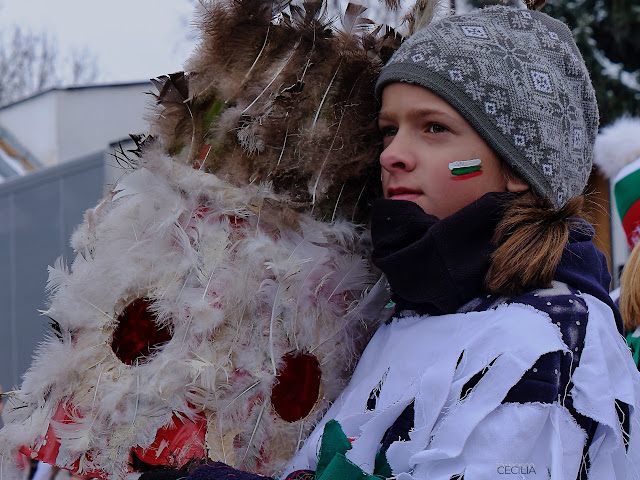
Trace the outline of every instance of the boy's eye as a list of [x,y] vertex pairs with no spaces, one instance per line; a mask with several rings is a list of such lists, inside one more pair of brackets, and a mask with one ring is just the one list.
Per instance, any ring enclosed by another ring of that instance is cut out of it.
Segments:
[[396,135],[397,131],[397,129],[392,127],[382,127],[381,126],[380,131],[383,137],[392,137]]
[[443,133],[449,130],[444,126],[440,124],[435,123],[431,123],[427,125],[427,131],[430,133]]

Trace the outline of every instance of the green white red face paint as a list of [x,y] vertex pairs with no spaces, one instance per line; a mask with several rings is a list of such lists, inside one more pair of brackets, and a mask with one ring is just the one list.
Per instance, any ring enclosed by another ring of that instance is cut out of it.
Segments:
[[472,160],[457,161],[449,163],[448,166],[452,174],[451,179],[456,181],[461,180],[472,178],[478,176],[482,174],[482,167],[480,159],[470,159]]

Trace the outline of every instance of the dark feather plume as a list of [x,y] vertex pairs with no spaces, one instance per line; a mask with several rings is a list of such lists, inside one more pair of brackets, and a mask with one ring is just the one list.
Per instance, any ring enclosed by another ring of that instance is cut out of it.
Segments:
[[[159,133],[166,138],[182,138],[192,133],[193,127],[192,121],[190,120],[189,107],[187,100],[189,96],[187,79],[183,71],[167,75],[150,80],[159,92],[156,96],[156,102],[159,108],[158,114],[169,121],[162,123],[163,130]],[[181,147],[175,142],[171,142],[167,147],[169,152],[174,152]]]
[[529,10],[539,10],[545,5],[546,5],[548,0],[523,0]]
[[380,141],[376,126],[377,106],[372,89],[381,67],[403,40],[396,32],[367,18],[363,6],[349,3],[339,23],[327,18],[326,3],[317,1],[300,3],[263,0],[208,0],[201,2],[199,21],[202,41],[187,65],[188,73],[161,77],[155,81],[158,91],[154,129],[160,142],[175,159],[221,177],[239,186],[254,182],[270,182],[281,199],[280,208],[312,211],[317,218],[331,220],[336,215],[365,222],[370,201],[380,193],[378,184],[379,166]]
[[58,340],[62,342],[63,341],[63,337],[62,328],[59,322],[54,319],[51,317],[47,317],[49,320],[48,325],[52,332]]
[[347,35],[356,33],[359,30],[365,30],[375,23],[373,20],[363,17],[364,12],[368,9],[365,6],[352,3],[349,3],[346,8],[344,15],[342,17],[342,31]]

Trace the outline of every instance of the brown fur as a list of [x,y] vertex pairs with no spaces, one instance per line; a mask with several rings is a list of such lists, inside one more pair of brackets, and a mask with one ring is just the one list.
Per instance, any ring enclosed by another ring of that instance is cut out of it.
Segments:
[[[392,29],[374,26],[364,15],[364,8],[350,4],[340,22],[331,23],[326,19],[324,3],[310,1],[299,6],[262,0],[208,0],[200,11],[201,43],[188,64],[188,75],[161,78],[154,130],[168,153],[178,160],[221,177],[238,186],[252,182],[270,183],[284,204],[299,211],[312,211],[317,218],[331,220],[337,216],[358,222],[366,221],[371,200],[380,194],[378,158],[381,146],[376,126],[377,105],[372,91],[380,68],[402,40]],[[205,120],[207,110],[215,103],[225,106],[209,125]],[[180,88],[167,88],[169,82],[180,83]],[[182,91],[184,99],[174,94]]]
[[583,212],[584,196],[577,197],[568,202],[561,210],[555,212],[548,202],[529,192],[514,201],[507,209],[496,229],[493,241],[497,247],[491,258],[491,265],[486,278],[486,285],[491,292],[509,296],[517,296],[533,289],[550,287],[564,249],[568,242],[569,232],[573,218],[580,218],[584,216]]
[[636,244],[623,270],[620,282],[620,287],[619,307],[624,323],[625,330],[629,332],[635,330],[640,324],[640,244]]
[[539,10],[547,4],[547,0],[523,0],[526,5],[528,9],[535,10]]

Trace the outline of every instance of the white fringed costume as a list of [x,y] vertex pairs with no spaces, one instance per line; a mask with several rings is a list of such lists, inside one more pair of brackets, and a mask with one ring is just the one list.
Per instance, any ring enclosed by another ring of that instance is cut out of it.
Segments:
[[[581,465],[586,435],[563,404],[562,398],[552,403],[502,403],[508,392],[544,353],[567,350],[560,331],[547,314],[527,305],[513,303],[493,310],[428,317],[412,316],[394,319],[381,327],[366,348],[350,383],[291,463],[289,470],[316,468],[320,440],[326,421],[336,419],[352,443],[345,457],[368,473],[372,473],[380,441],[405,408],[413,401],[415,410],[414,425],[407,441],[394,441],[385,455],[397,480],[455,479],[476,480],[507,478],[575,480]],[[589,479],[640,478],[640,421],[634,407],[640,400],[640,379],[623,339],[618,333],[610,307],[590,295],[582,294],[590,314],[581,360],[572,377],[574,408],[599,424],[589,450],[590,464]],[[615,399],[631,405],[630,438],[624,433],[618,417]],[[463,392],[463,388],[478,371],[484,375],[470,392]],[[368,408],[372,393],[378,394],[375,409]]]

